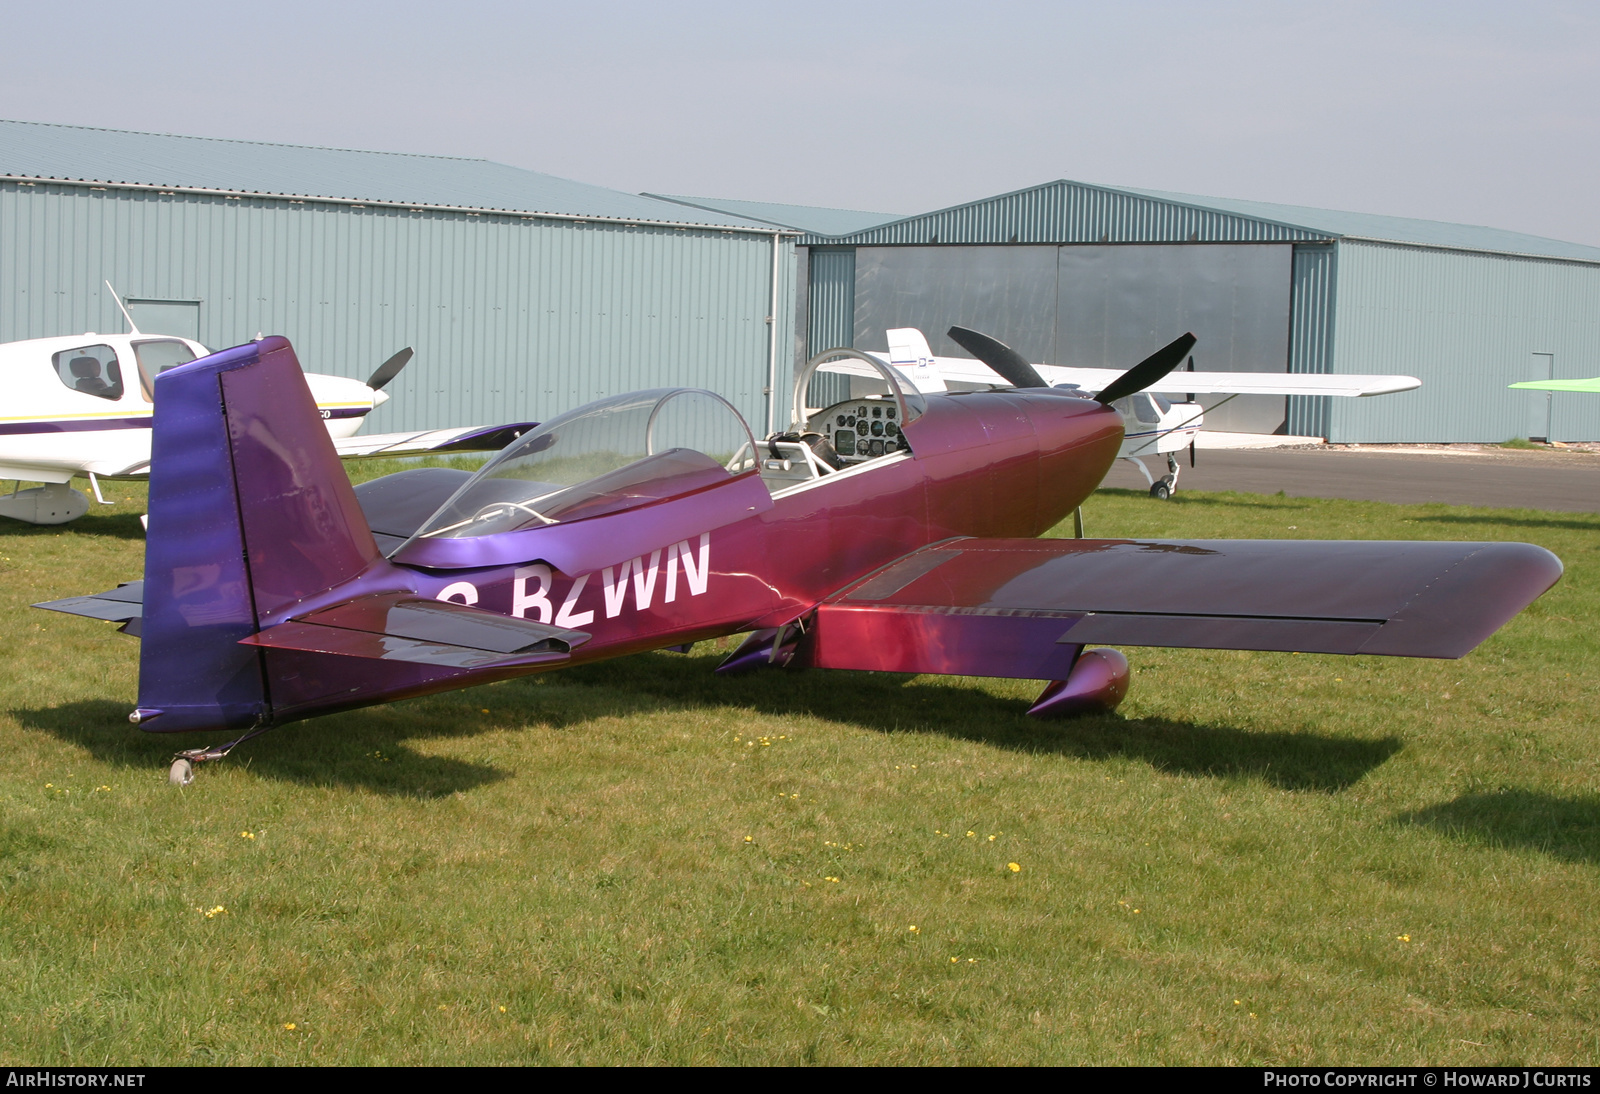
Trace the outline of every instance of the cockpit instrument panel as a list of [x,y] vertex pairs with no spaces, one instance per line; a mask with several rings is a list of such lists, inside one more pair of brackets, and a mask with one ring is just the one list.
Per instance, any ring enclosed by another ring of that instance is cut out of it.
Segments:
[[901,451],[906,448],[900,428],[898,407],[886,398],[864,398],[841,403],[819,412],[811,418],[811,428],[826,435],[840,458],[847,463],[858,463],[871,458]]

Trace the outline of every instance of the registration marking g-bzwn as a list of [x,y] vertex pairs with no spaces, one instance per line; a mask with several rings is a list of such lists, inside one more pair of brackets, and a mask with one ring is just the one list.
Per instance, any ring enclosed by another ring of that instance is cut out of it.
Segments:
[[[631,586],[636,611],[649,610],[659,588],[662,603],[673,603],[678,597],[680,564],[687,596],[700,596],[708,590],[710,532],[700,534],[697,552],[687,539],[616,566],[600,570],[604,617],[611,620],[622,613]],[[592,624],[596,614],[595,608],[578,611],[578,602],[594,572],[577,575],[557,611],[552,600],[554,578],[550,567],[540,562],[514,569],[510,616],[525,619],[533,609],[535,622],[576,629]],[[458,600],[471,606],[478,603],[478,589],[472,582],[457,581],[440,590],[436,598],[442,601]]]

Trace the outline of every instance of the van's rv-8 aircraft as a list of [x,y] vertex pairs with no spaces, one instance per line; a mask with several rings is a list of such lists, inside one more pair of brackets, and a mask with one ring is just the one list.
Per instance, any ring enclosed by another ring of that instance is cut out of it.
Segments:
[[1098,484],[1123,444],[1123,417],[1108,405],[1160,381],[1194,343],[1185,335],[1090,398],[1049,386],[923,395],[875,357],[881,391],[816,409],[804,405],[817,357],[797,377],[792,431],[757,441],[734,406],[709,391],[672,388],[608,397],[553,418],[511,443],[478,471],[416,468],[351,487],[288,341],[274,336],[170,369],[158,375],[144,581],[39,606],[119,623],[143,641],[134,723],[149,731],[230,733],[229,742],[178,753],[169,774],[175,784],[265,729],[319,715],[741,633],[748,636],[720,668],[730,671],[764,665],[1051,680],[1029,713],[1043,716],[1114,708],[1129,686],[1127,659],[1105,644],[1461,658],[1560,578],[1561,562],[1542,547],[1512,543],[1036,539],[1071,513]]
[[[151,430],[155,380],[166,371],[208,355],[211,351],[193,339],[139,332],[129,316],[130,334],[89,333],[0,344],[0,382],[7,392],[4,413],[0,415],[0,480],[16,480],[13,491],[0,494],[0,515],[34,524],[61,524],[77,519],[89,510],[88,497],[67,485],[74,476],[85,476],[101,502],[100,480],[140,479],[148,475],[151,458]],[[530,423],[507,427],[454,429],[356,436],[367,415],[390,397],[383,389],[409,361],[413,351],[404,349],[385,362],[365,381],[320,374],[304,374],[318,412],[341,458],[357,458],[497,449]],[[22,482],[43,483],[24,490]]]
[[[1193,466],[1196,439],[1203,428],[1204,408],[1195,400],[1198,395],[1228,395],[1216,407],[1239,395],[1287,395],[1363,397],[1396,393],[1421,387],[1421,380],[1405,375],[1330,374],[1194,371],[1191,356],[1188,371],[1176,370],[1147,389],[1114,401],[1124,420],[1124,439],[1117,457],[1133,464],[1142,474],[1153,497],[1166,500],[1175,491],[1180,469],[1177,454],[1187,448]],[[999,386],[1064,388],[1092,398],[1123,374],[1111,369],[1034,364],[1008,346],[980,332],[957,326],[949,329],[948,336],[977,359],[934,356],[923,333],[914,327],[887,330],[888,352],[869,351],[870,355],[894,368],[904,381],[926,395],[956,390],[987,390]],[[875,381],[875,369],[852,356],[824,364],[822,370]],[[1157,479],[1142,460],[1152,456],[1165,456],[1168,473]]]

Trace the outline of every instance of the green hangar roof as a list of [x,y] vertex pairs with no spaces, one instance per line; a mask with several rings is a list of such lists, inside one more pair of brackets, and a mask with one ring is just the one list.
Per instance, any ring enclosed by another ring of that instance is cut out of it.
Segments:
[[0,178],[187,190],[274,197],[602,219],[771,233],[774,226],[732,214],[613,190],[484,160],[316,147],[170,135],[0,120]]
[[1511,254],[1600,264],[1600,248],[1486,227],[1128,188],[1107,187],[1066,180],[1058,181],[835,235],[812,231],[798,242],[804,245],[868,245],[1050,243],[1248,242],[1315,242],[1348,239],[1477,252]]

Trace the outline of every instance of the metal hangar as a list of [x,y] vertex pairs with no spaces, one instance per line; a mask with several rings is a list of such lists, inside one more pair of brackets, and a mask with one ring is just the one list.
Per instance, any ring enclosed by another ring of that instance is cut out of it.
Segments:
[[289,336],[307,370],[361,377],[402,346],[415,346],[418,358],[389,389],[394,398],[375,414],[375,432],[544,418],[603,395],[670,384],[709,388],[729,398],[759,431],[783,399],[793,343],[794,231],[727,213],[709,212],[485,161],[209,139],[0,120],[0,341],[125,328],[104,280],[129,300],[140,329],[185,335],[219,349],[266,332]]
[[702,209],[723,209],[807,232],[799,241],[798,334],[802,354],[837,345],[882,349],[888,326],[919,326],[937,354],[964,355],[943,333],[952,322],[994,333],[1036,362],[1124,368],[1187,329],[1198,335],[1197,369],[1411,374],[1424,380],[1419,391],[1375,399],[1242,397],[1206,417],[1209,428],[1319,436],[1338,443],[1503,441],[1513,437],[1600,440],[1600,406],[1582,397],[1505,390],[1512,381],[1600,375],[1600,248],[1482,227],[1097,185],[1061,180],[937,211],[908,217],[677,197]]

